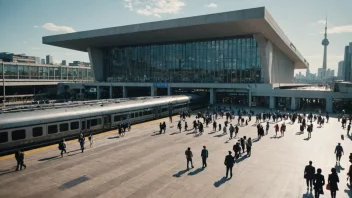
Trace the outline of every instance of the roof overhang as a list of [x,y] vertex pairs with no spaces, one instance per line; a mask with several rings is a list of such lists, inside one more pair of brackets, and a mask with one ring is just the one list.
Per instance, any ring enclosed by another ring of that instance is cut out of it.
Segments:
[[289,40],[265,8],[265,7],[256,8],[229,12],[206,15],[184,18],[161,21],[139,24],[108,28],[86,31],[43,37],[43,43],[46,44],[80,51],[87,52],[88,47],[99,48],[113,46],[129,46],[136,45],[157,44],[175,42],[182,42],[186,41],[228,37],[234,36],[245,35],[261,34],[275,45],[286,54],[289,58],[295,62],[295,69],[305,69],[309,67],[308,63]]

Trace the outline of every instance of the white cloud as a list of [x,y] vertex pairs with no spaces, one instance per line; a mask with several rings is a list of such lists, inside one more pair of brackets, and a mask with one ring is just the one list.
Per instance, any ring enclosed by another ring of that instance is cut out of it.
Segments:
[[123,0],[123,2],[126,8],[127,8],[131,11],[135,11],[137,13],[141,15],[150,16],[161,18],[162,14],[178,14],[181,9],[181,8],[185,6],[185,3],[181,0],[153,0],[143,1],[143,2],[139,0]]
[[327,32],[329,33],[327,34],[332,34],[347,33],[352,33],[352,25],[346,25],[344,26],[338,26],[330,28],[328,28]]
[[42,28],[43,28],[50,31],[59,32],[69,33],[76,32],[72,27],[64,26],[59,26],[52,23],[47,23],[43,25]]
[[27,41],[23,41],[24,44],[27,44]]
[[217,6],[218,5],[214,3],[210,3],[206,5],[203,5],[208,8],[216,8]]
[[32,27],[37,28],[40,26],[35,25]]
[[41,48],[37,47],[32,47],[31,50],[39,50]]

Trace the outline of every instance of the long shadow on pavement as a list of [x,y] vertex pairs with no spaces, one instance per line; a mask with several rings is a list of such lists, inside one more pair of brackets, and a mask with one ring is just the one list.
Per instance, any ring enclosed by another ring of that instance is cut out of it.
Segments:
[[189,170],[187,169],[183,170],[182,170],[177,173],[172,176],[175,177],[179,178]]
[[247,154],[246,156],[245,154],[244,156],[240,158],[235,161],[237,163],[239,163],[248,158]]
[[221,134],[213,136],[214,137],[218,137],[219,138],[226,135],[227,134]]
[[214,181],[214,185],[217,189],[219,187],[223,184],[228,180],[226,177],[222,177],[221,179],[215,182]]
[[119,136],[115,136],[111,137],[108,137],[108,139],[116,139],[121,137]]
[[335,170],[336,168],[337,173],[339,173],[344,170],[346,170],[340,165],[335,165]]
[[300,135],[304,134],[304,132],[296,132],[296,135]]
[[347,197],[352,198],[352,195],[351,186],[347,185],[350,189],[345,189],[344,192],[349,196]]
[[199,168],[193,171],[188,173],[188,175],[192,176],[197,174],[203,171],[205,169],[203,168]]
[[49,161],[57,159],[60,159],[62,157],[59,155],[57,156],[56,156],[44,158],[39,159],[38,161]]
[[307,192],[309,191],[306,192],[306,193],[302,195],[302,198],[313,198],[313,196],[312,191]]

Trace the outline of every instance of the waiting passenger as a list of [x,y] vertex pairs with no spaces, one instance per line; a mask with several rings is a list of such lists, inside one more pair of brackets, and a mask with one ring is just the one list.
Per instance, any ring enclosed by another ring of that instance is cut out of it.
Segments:
[[92,147],[93,143],[93,137],[92,133],[90,133],[89,138],[90,143],[90,147]]
[[85,137],[84,138],[83,133],[81,137],[79,140],[80,145],[81,149],[82,154],[84,151]]

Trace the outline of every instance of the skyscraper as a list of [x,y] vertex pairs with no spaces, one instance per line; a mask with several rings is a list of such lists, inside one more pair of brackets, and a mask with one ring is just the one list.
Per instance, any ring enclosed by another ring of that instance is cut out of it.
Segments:
[[324,39],[322,40],[322,44],[324,47],[324,54],[323,63],[322,78],[325,78],[326,77],[326,73],[325,75],[327,68],[327,47],[329,44],[329,42],[327,38],[327,18],[326,16],[326,21],[325,30]]
[[66,66],[67,64],[66,60],[62,60],[62,61],[61,65]]
[[41,62],[41,58],[39,57],[35,57],[35,62],[36,64],[40,64]]
[[344,62],[344,68],[343,66],[344,71],[344,75],[343,80],[346,81],[351,81],[352,79],[351,80],[352,71],[351,73],[352,67],[352,42],[350,42],[349,45],[345,46]]
[[53,57],[49,55],[47,55],[46,58],[46,64],[53,65]]
[[344,76],[343,78],[344,66],[344,61],[340,61],[338,64],[338,74],[337,75],[338,79],[339,79],[343,80]]
[[45,59],[41,59],[41,64],[45,64]]

